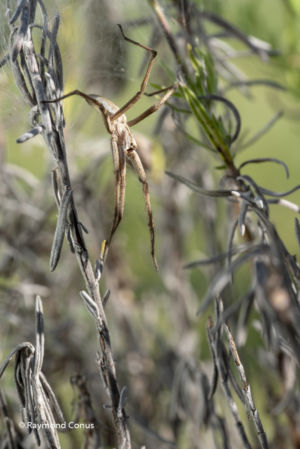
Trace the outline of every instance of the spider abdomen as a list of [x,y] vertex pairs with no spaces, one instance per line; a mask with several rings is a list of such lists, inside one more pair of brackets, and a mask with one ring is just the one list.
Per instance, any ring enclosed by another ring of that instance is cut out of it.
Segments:
[[125,118],[125,123],[119,120],[123,117],[122,116],[118,119],[117,119],[115,124],[114,124],[117,137],[117,141],[119,146],[122,151],[126,152],[131,149],[135,149],[137,146],[136,142],[127,124],[126,120]]

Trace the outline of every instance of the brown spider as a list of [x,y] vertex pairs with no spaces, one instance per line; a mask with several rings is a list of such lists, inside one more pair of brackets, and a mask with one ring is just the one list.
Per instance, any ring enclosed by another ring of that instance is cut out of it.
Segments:
[[155,267],[158,269],[155,253],[154,245],[155,241],[154,226],[151,206],[149,189],[144,168],[137,152],[137,144],[131,132],[130,127],[135,125],[160,108],[169,98],[177,88],[177,84],[173,85],[148,95],[165,92],[164,96],[155,104],[147,109],[135,119],[128,121],[124,113],[130,109],[141,97],[145,91],[157,52],[156,51],[125,36],[121,25],[118,25],[124,39],[129,42],[142,48],[151,53],[151,57],[148,63],[146,73],[141,84],[140,89],[125,105],[120,108],[106,98],[92,94],[88,95],[78,90],[75,90],[59,98],[53,100],[45,101],[45,103],[53,103],[74,95],[78,95],[84,98],[88,104],[94,107],[102,113],[107,131],[111,134],[111,145],[115,176],[115,203],[114,218],[109,237],[106,244],[103,256],[103,261],[106,257],[109,245],[116,230],[122,218],[124,209],[126,182],[126,158],[129,159],[141,182],[143,187],[143,191],[148,217],[148,223],[151,241],[151,252]]

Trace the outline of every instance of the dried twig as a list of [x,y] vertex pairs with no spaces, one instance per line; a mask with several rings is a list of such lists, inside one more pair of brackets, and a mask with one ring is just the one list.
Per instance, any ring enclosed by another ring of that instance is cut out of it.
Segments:
[[[51,31],[49,27],[49,22],[46,8],[42,0],[38,2],[42,9],[44,21],[42,26],[34,23],[37,3],[35,0],[20,1],[16,13],[8,14],[10,23],[20,20],[19,28],[11,27],[9,59],[16,83],[22,95],[35,111],[34,116],[35,128],[17,140],[21,143],[34,135],[41,133],[50,152],[57,166],[58,181],[55,193],[56,197],[61,199],[60,210],[50,260],[50,269],[54,270],[59,258],[67,222],[67,228],[72,246],[75,252],[88,293],[98,310],[97,320],[99,341],[102,353],[101,358],[101,364],[108,389],[112,402],[113,419],[117,438],[117,445],[123,449],[131,447],[130,439],[125,411],[119,408],[120,395],[117,383],[115,365],[111,350],[109,332],[97,281],[88,255],[72,193],[63,132],[64,120],[60,104],[53,107],[44,103],[50,94],[53,99],[61,96],[63,75],[61,57],[56,39],[59,25],[59,16],[57,15]],[[35,27],[41,30],[42,35],[41,52],[36,47],[36,43],[32,37]],[[42,401],[39,391],[40,387],[36,387],[34,399],[38,402]],[[49,410],[40,418],[44,421],[52,419]],[[46,40],[50,48],[48,57],[45,52]],[[46,435],[58,444],[56,436]],[[37,371],[39,365],[34,365]]]
[[251,449],[251,446],[249,441],[243,424],[240,417],[237,405],[233,397],[230,389],[228,383],[228,379],[226,367],[226,362],[224,365],[224,358],[223,354],[224,348],[221,340],[215,338],[219,334],[214,332],[214,324],[211,318],[208,320],[207,331],[208,339],[210,347],[214,362],[217,368],[220,378],[221,385],[225,395],[227,402],[235,423],[238,432],[242,443],[244,448]]
[[242,364],[234,341],[233,336],[228,325],[224,324],[225,333],[226,333],[229,345],[230,351],[238,371],[242,385],[242,391],[245,401],[248,406],[250,411],[250,415],[253,421],[257,431],[257,435],[259,439],[260,443],[262,449],[268,449],[269,446],[267,441],[266,434],[263,427],[259,414],[254,402],[252,395],[250,386],[247,380],[245,370]]

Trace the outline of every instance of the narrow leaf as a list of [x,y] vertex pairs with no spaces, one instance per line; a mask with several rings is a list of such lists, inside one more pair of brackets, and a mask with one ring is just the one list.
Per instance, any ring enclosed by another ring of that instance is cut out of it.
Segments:
[[279,159],[275,158],[271,158],[267,157],[269,158],[257,158],[248,160],[243,162],[238,168],[239,170],[243,167],[249,164],[254,164],[268,162],[273,162],[279,164],[284,168],[286,175],[287,178],[289,178],[289,172],[288,167],[286,164],[286,163]]
[[50,271],[54,271],[56,267],[59,260],[60,255],[63,243],[66,225],[67,216],[68,208],[72,193],[72,191],[70,188],[66,188],[61,201],[58,218],[53,242],[51,251],[50,260]]

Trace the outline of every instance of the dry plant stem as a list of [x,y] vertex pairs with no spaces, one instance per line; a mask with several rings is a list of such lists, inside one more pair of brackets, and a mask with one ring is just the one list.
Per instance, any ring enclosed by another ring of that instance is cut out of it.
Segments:
[[57,422],[64,423],[64,417],[50,385],[47,381],[41,370],[43,365],[44,351],[43,309],[41,299],[37,296],[36,298],[35,311],[36,322],[35,331],[36,336],[35,347],[30,343],[26,342],[20,344],[9,354],[0,367],[0,378],[12,357],[15,355],[15,381],[19,398],[22,408],[22,418],[25,423],[31,423],[38,424],[40,427],[33,428],[33,433],[39,446],[43,440],[44,447],[55,449],[61,449],[55,423]]
[[[43,132],[43,136],[51,153],[58,165],[59,174],[66,191],[71,189],[71,184],[67,162],[65,147],[61,129],[57,130],[54,128],[48,108],[43,102],[45,100],[44,95],[44,90],[32,42],[31,40],[26,40],[23,45],[26,58],[27,67],[32,80],[34,90],[40,110],[45,131]],[[100,296],[98,284],[95,279],[93,271],[88,255],[77,217],[77,213],[73,199],[71,194],[70,205],[70,210],[69,218],[71,222],[71,230],[73,243],[76,250],[76,254],[85,282],[87,288],[90,294],[101,309],[102,304]],[[106,322],[105,315],[103,309],[103,321]]]
[[262,423],[260,419],[259,413],[255,405],[251,392],[250,385],[248,384],[245,371],[240,359],[232,334],[228,325],[224,323],[224,328],[228,339],[230,351],[234,360],[236,366],[242,383],[242,390],[246,404],[248,404],[251,414],[252,419],[254,423],[260,443],[262,449],[267,449],[269,448],[265,432]]
[[221,342],[217,340],[216,335],[218,334],[214,330],[214,325],[213,320],[209,317],[207,328],[207,334],[211,352],[212,356],[217,368],[221,383],[222,388],[230,410],[232,414],[233,418],[242,442],[244,448],[248,449],[252,449],[241,420],[239,414],[238,410],[237,405],[233,397],[230,389],[228,383],[227,373],[226,373],[222,362],[221,357],[220,351],[222,348]]
[[[174,57],[181,71],[180,75],[183,75],[184,80],[188,83],[190,78],[189,71],[187,66],[184,60],[181,55],[175,39],[171,32],[168,22],[158,1],[156,0],[147,0],[153,10],[155,14],[160,26],[165,34],[167,41],[174,55]],[[216,149],[219,153],[222,159],[225,163],[227,168],[228,174],[234,178],[236,178],[239,176],[239,172],[235,166],[231,156],[226,149],[222,148],[224,147],[223,142],[219,142],[215,137],[213,133],[211,128],[207,127],[203,122],[201,126],[205,127],[205,131],[209,139],[214,145]],[[228,101],[222,97],[217,96],[218,100],[228,103]],[[237,132],[235,138],[236,138],[239,132],[240,123],[238,118],[238,125]],[[239,114],[235,107],[235,116]],[[199,101],[199,98],[196,100]]]
[[[124,449],[132,448],[124,409],[120,410],[118,406],[120,395],[117,383],[115,366],[112,354],[107,323],[99,291],[99,286],[96,280],[81,231],[81,227],[77,217],[77,211],[71,193],[68,202],[68,209],[67,218],[69,222],[70,236],[88,293],[97,306],[99,312],[98,329],[98,334],[101,351],[101,367],[103,376],[106,380],[112,404],[112,415],[117,438],[117,447]],[[10,59],[12,67],[16,67],[17,52],[24,52],[23,69],[27,74],[33,91],[33,95],[26,95],[26,91],[21,91],[30,101],[33,107],[37,104],[40,112],[43,129],[42,135],[57,165],[63,191],[71,192],[71,184],[68,167],[63,132],[63,118],[56,116],[56,120],[51,116],[48,105],[44,103],[46,97],[44,73],[40,69],[33,44],[30,26],[22,40],[22,45],[19,45],[19,41],[13,46],[14,52]],[[31,15],[33,18],[36,2],[30,1]],[[41,391],[35,391],[37,402],[41,396]],[[60,86],[56,86],[56,94],[60,95]],[[51,45],[56,44],[52,35]],[[47,421],[48,416],[44,415],[43,420]],[[56,109],[58,115],[60,108]],[[13,31],[12,39],[15,33]]]
[[99,334],[99,338],[102,351],[102,358],[98,357],[99,366],[107,392],[111,400],[113,420],[118,440],[118,447],[122,449],[130,449],[131,445],[129,429],[127,423],[127,418],[124,407],[120,407],[121,397],[117,383],[115,365],[112,356],[108,329],[100,319],[97,324]]
[[66,225],[67,221],[67,217],[69,202],[71,197],[71,193],[72,193],[70,189],[66,189],[62,197],[61,202],[59,206],[59,213],[53,243],[51,251],[50,260],[50,270],[53,271],[55,269],[59,259],[63,243]]
[[160,6],[157,0],[147,0],[153,10],[160,25],[163,31],[176,60],[185,77],[188,77],[188,70],[186,65],[183,59],[180,54],[177,44],[172,34],[166,18],[161,7]]

